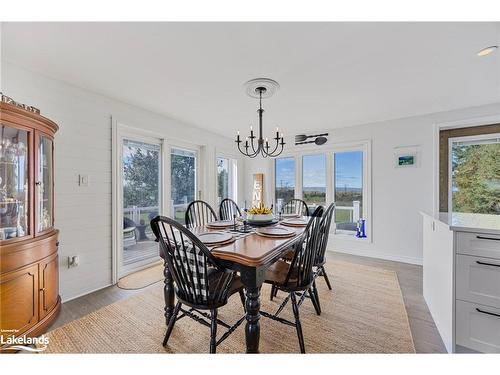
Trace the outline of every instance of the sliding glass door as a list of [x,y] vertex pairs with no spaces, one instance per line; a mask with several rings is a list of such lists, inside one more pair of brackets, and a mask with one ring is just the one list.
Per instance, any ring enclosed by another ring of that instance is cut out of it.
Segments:
[[198,151],[194,150],[172,147],[170,156],[171,162],[171,204],[170,211],[173,218],[180,223],[185,224],[185,214],[188,204],[197,198],[197,177]]
[[161,212],[162,190],[161,168],[162,164],[162,148],[161,141],[146,141],[142,139],[124,138],[122,144],[121,166],[122,206],[123,227],[121,233],[122,237],[121,276],[147,264],[158,260],[158,246],[154,239],[155,238],[150,226],[150,220]]

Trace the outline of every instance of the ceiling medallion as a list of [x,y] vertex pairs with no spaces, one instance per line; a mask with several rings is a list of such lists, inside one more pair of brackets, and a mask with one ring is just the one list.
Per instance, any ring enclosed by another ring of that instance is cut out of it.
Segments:
[[279,132],[279,128],[276,128],[276,133],[274,138],[274,145],[270,146],[268,138],[263,138],[263,116],[262,99],[266,99],[274,95],[278,90],[280,86],[276,81],[268,78],[256,78],[245,83],[245,91],[250,97],[259,99],[259,108],[257,111],[259,115],[259,124],[258,137],[254,135],[253,127],[250,125],[250,136],[248,136],[244,142],[240,138],[239,130],[236,139],[238,150],[244,155],[253,158],[260,154],[264,157],[275,157],[281,154],[285,144],[283,134]]

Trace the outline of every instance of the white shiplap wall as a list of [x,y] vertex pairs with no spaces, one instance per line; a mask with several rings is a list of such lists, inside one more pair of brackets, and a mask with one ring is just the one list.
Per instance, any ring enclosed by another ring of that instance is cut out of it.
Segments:
[[[220,145],[232,144],[230,140],[196,127],[190,126],[149,111],[81,89],[4,62],[2,66],[2,91],[21,102],[36,106],[41,109],[43,115],[58,123],[60,129],[55,138],[55,222],[60,232],[60,291],[63,302],[111,284],[111,268],[112,225],[111,208],[112,196],[111,177],[112,166],[111,151],[112,147],[111,116],[126,125],[164,134],[172,134],[177,138],[204,146],[205,156],[200,164],[205,173],[203,191],[210,201],[215,200],[215,155],[221,149],[227,154],[230,150],[223,150]],[[80,266],[71,269],[67,268],[67,257],[71,255],[80,255]],[[89,187],[79,187],[78,174],[88,174]],[[240,176],[239,187],[243,187],[244,176]],[[240,171],[244,168],[244,161],[239,159]],[[243,197],[243,189],[238,196]]]

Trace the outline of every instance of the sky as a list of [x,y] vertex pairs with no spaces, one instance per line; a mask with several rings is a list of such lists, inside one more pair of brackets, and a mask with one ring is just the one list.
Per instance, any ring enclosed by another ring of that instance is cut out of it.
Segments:
[[[335,165],[336,169],[335,173],[336,183],[336,187],[342,187],[362,188],[362,151],[353,151],[351,152],[343,152],[335,153]],[[326,183],[326,158],[324,154],[306,155],[303,160],[303,174],[304,186],[309,187],[325,187]],[[276,186],[280,187],[282,181],[284,187],[287,183],[291,188],[295,186],[295,160],[291,158],[284,158],[276,159]]]

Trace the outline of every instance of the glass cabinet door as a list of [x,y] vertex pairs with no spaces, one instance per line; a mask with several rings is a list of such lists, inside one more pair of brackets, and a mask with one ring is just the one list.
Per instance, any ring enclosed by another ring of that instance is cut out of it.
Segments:
[[29,163],[28,158],[29,153],[28,144],[29,135],[28,131],[7,126],[2,124],[0,135],[0,240],[4,240],[29,235],[29,192],[28,188],[29,174],[28,167]]
[[38,208],[37,212],[38,218],[37,217],[38,232],[45,231],[53,226],[53,164],[53,143],[51,139],[41,134],[38,139],[38,174],[36,183],[37,187],[37,200]]

